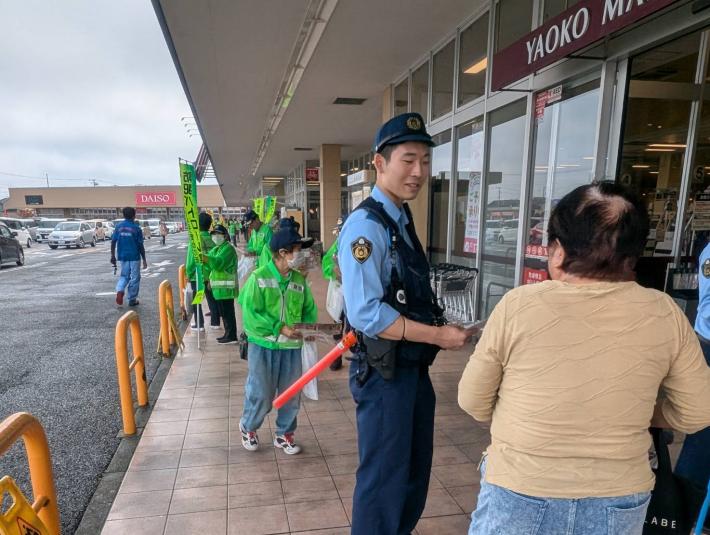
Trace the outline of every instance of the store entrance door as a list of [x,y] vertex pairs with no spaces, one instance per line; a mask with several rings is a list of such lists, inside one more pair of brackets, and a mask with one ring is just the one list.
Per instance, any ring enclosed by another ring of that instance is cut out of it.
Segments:
[[663,287],[666,265],[680,246],[681,240],[677,233],[685,230],[676,228],[679,208],[682,204],[691,178],[692,160],[694,152],[695,128],[700,107],[702,81],[706,67],[700,60],[701,49],[705,42],[701,31],[667,43],[630,59],[630,78],[617,180],[640,195],[647,205],[652,223],[644,256],[658,260],[641,259],[639,276],[648,286]]

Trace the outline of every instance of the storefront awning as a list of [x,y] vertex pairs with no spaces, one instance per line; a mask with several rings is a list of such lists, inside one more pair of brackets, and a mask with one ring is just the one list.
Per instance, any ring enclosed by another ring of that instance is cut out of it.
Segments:
[[[318,159],[320,144],[341,144],[343,159],[367,151],[382,116],[382,95],[387,86],[433,47],[484,2],[465,0],[447,0],[434,4],[425,0],[269,0],[258,2],[242,0],[171,1],[152,0],[179,73],[228,205],[236,205],[249,199],[258,187],[258,176],[282,176],[307,159]],[[298,74],[296,91],[281,103],[285,109],[272,133],[268,133],[277,99],[293,65],[294,50],[302,50],[310,60]],[[366,99],[359,105],[333,103],[338,97]],[[327,22],[309,20],[313,12],[327,17]],[[265,140],[269,145],[259,154]]]

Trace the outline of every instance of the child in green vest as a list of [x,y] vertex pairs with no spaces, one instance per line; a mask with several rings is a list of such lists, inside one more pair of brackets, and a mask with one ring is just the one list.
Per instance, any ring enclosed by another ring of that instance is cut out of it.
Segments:
[[[296,270],[302,265],[303,257],[302,249],[312,246],[313,239],[304,239],[292,228],[283,228],[273,235],[269,244],[273,258],[269,263],[256,269],[249,277],[240,293],[239,302],[242,307],[244,329],[248,338],[248,362],[249,368],[245,389],[245,400],[240,426],[243,447],[250,451],[255,451],[259,445],[257,432],[271,408],[274,398],[297,380],[302,374],[301,356],[302,334],[293,327],[299,323],[314,323],[317,319],[317,309],[312,295],[304,276]],[[300,404],[300,395],[296,395],[277,412],[274,446],[291,455],[299,453],[302,449],[295,443],[294,436]]]

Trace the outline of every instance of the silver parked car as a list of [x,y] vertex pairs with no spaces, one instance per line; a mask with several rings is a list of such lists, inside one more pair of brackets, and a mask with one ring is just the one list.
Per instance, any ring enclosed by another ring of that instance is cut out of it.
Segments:
[[38,223],[36,241],[41,242],[47,242],[50,235],[58,224],[67,221],[66,219],[48,218],[42,218]]
[[50,248],[55,249],[60,246],[82,248],[89,244],[94,248],[96,245],[96,238],[94,229],[86,221],[67,221],[58,224],[49,236],[48,243]]

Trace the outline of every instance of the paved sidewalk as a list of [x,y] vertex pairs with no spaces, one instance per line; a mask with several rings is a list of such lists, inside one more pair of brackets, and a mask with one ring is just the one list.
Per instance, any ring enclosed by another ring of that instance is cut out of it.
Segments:
[[[295,438],[303,448],[301,455],[289,456],[271,446],[271,414],[258,434],[261,442],[258,452],[248,452],[242,448],[238,426],[243,404],[247,363],[239,359],[237,346],[219,346],[213,339],[222,332],[208,331],[206,344],[203,334],[201,351],[194,333],[186,332],[184,353],[176,356],[101,534],[166,535],[199,534],[305,534],[333,535],[348,534],[357,459],[355,408],[348,388],[346,367],[337,372],[327,370],[319,381],[319,401],[303,401]],[[456,401],[457,384],[472,347],[460,352],[441,352],[431,372],[438,398],[434,460],[427,507],[416,531],[421,535],[465,533],[478,491],[477,461],[488,442],[488,434],[458,408]],[[321,321],[328,321],[324,307],[327,284],[313,271],[309,277],[321,312]],[[328,349],[322,345],[321,356]]]

